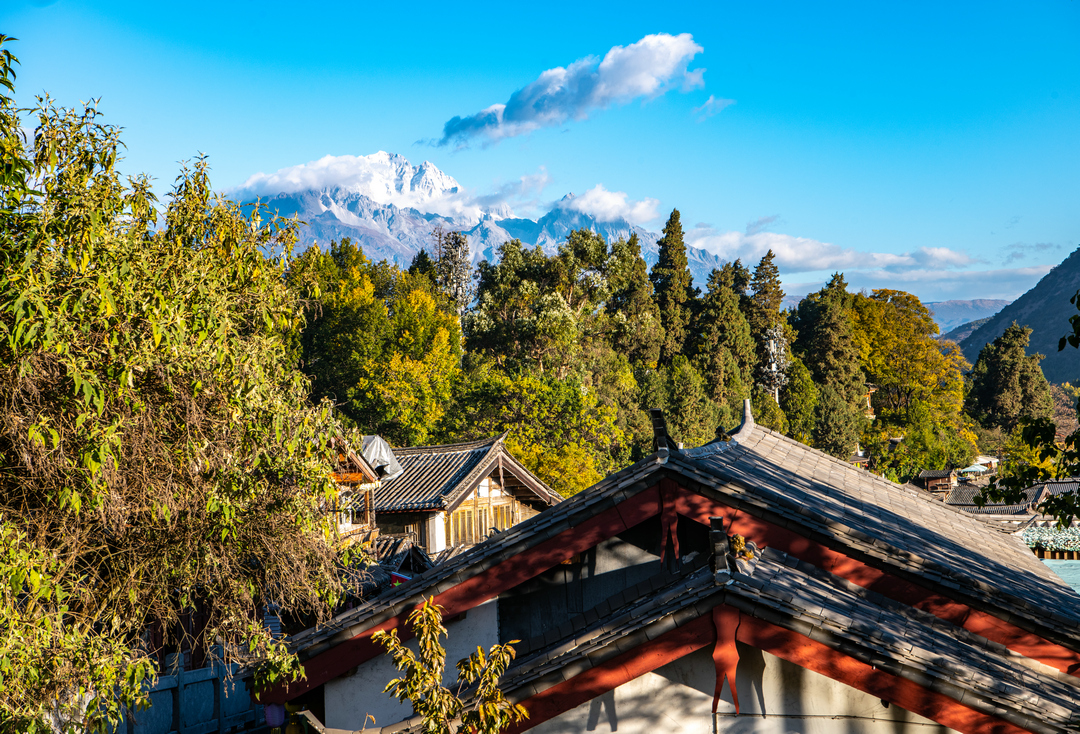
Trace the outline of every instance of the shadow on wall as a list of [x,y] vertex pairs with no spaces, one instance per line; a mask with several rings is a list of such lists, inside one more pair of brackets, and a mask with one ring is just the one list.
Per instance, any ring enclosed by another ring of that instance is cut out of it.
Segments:
[[586,730],[590,732],[597,730],[597,726],[600,721],[601,713],[602,709],[606,711],[606,720],[609,728],[608,731],[614,732],[618,731],[618,718],[616,710],[615,697],[615,691],[612,690],[594,699],[590,702],[590,707]]

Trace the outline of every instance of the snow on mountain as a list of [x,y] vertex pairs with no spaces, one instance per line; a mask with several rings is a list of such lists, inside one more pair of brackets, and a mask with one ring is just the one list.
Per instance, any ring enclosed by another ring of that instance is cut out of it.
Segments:
[[[349,237],[361,245],[370,258],[391,260],[406,267],[421,248],[432,249],[431,234],[436,226],[466,233],[474,260],[496,261],[500,244],[516,237],[529,246],[538,245],[546,252],[555,252],[572,230],[584,228],[600,233],[609,243],[637,232],[645,260],[651,267],[656,261],[658,235],[619,217],[602,220],[581,210],[570,193],[537,220],[517,217],[507,202],[482,206],[450,176],[428,161],[415,167],[401,155],[380,152],[366,156],[331,156],[268,174],[256,174],[228,195],[243,202],[260,196],[271,209],[286,217],[294,215],[306,223],[300,237],[302,246]],[[696,286],[704,288],[709,272],[724,261],[707,251],[687,246],[687,256]]]

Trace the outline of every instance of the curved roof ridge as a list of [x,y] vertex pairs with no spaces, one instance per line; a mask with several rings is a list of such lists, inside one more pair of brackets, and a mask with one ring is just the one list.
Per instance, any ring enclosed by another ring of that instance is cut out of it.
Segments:
[[745,397],[743,405],[743,421],[740,426],[731,433],[731,438],[738,443],[740,443],[750,437],[757,425],[753,417],[751,400]]
[[393,448],[394,453],[398,456],[425,453],[451,453],[477,450],[490,447],[504,440],[508,433],[504,433],[498,436],[458,443],[438,445],[430,445],[402,448]]

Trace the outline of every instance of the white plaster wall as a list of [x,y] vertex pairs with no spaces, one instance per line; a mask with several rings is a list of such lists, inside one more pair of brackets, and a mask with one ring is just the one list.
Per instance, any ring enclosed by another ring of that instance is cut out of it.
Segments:
[[428,552],[439,552],[446,549],[447,545],[446,520],[446,513],[442,511],[438,511],[433,517],[431,521],[429,538],[431,546]]
[[531,734],[575,734],[587,732],[630,734],[717,734],[955,734],[953,730],[894,706],[885,707],[877,698],[763,652],[740,644],[738,683],[740,714],[736,715],[726,683],[714,723],[711,709],[715,675],[710,649],[704,649],[636,679],[612,691],[533,728]]
[[[388,682],[400,675],[388,655],[382,655],[361,665],[353,673],[327,682],[324,687],[325,725],[330,728],[358,730],[364,727],[366,720],[369,728],[376,728],[399,722],[412,715],[411,705],[400,703],[383,691]],[[446,623],[448,635],[442,642],[447,651],[445,684],[453,690],[457,674],[455,662],[472,654],[479,645],[486,650],[498,643],[497,604],[492,600],[468,611],[465,620]],[[405,644],[412,650],[418,649],[415,638]],[[374,727],[365,717],[369,714],[375,717]]]

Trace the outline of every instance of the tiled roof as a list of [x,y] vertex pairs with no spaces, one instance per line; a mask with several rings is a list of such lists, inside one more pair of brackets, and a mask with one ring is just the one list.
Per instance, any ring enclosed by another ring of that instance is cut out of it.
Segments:
[[1003,608],[1037,622],[1044,621],[1047,608],[1067,621],[1068,635],[1080,644],[1080,598],[1032,554],[1020,538],[1000,533],[975,518],[932,498],[927,492],[910,490],[762,427],[736,433],[736,440],[705,455],[708,446],[697,449],[697,460],[673,452],[671,463],[678,463],[689,474],[709,472],[701,481],[708,483],[732,482],[721,490],[768,514],[777,514],[786,522],[837,540],[876,559],[875,564],[921,583],[940,584],[952,598],[971,597],[992,608]]
[[[978,509],[975,500],[984,487],[968,485],[961,485],[951,490],[945,499],[945,504],[960,507],[967,511],[974,511]],[[1041,493],[1041,486],[1037,485],[1025,490],[1025,501],[1014,505],[984,505],[988,512],[990,507],[1003,509],[1007,507],[1016,508],[1013,511],[1029,507],[1033,502],[1037,501]]]
[[932,479],[947,478],[952,474],[952,470],[922,470],[918,476],[921,479]]
[[406,560],[412,557],[413,572],[422,572],[431,568],[435,563],[423,547],[412,539],[396,535],[386,535],[377,536],[373,543],[373,553],[380,566],[389,571],[400,571],[406,564]]
[[[1037,664],[999,645],[934,617],[857,586],[776,550],[766,549],[752,564],[740,563],[740,571],[713,575],[705,559],[688,559],[678,574],[661,573],[623,592],[587,613],[569,619],[547,636],[518,644],[518,657],[499,684],[511,700],[521,702],[663,634],[709,613],[713,607],[725,603],[744,614],[801,634],[875,668],[963,702],[965,706],[1036,732],[1066,732],[1080,704],[1080,680]],[[414,731],[419,722],[414,719],[381,728],[381,733]]]
[[558,499],[558,495],[514,460],[506,450],[503,441],[504,436],[482,440],[456,444],[395,449],[394,454],[404,473],[385,482],[375,491],[375,513],[384,512],[446,509],[461,495],[473,489],[502,456],[508,468],[536,493],[538,498],[550,504]]
[[1049,496],[1057,496],[1063,494],[1080,492],[1080,479],[1074,478],[1061,479],[1049,480],[1039,485],[1046,490]]
[[929,493],[893,483],[753,423],[751,417],[730,440],[683,451],[671,450],[665,465],[654,455],[604,479],[600,483],[442,563],[408,583],[388,591],[333,620],[328,627],[296,635],[294,645],[305,659],[392,617],[437,588],[440,592],[538,544],[655,484],[661,476],[675,476],[752,515],[760,516],[816,540],[857,552],[865,563],[952,597],[1021,620],[1048,639],[1069,641],[1069,646],[1080,649],[1080,598],[1029,551],[1022,541],[934,499]]

